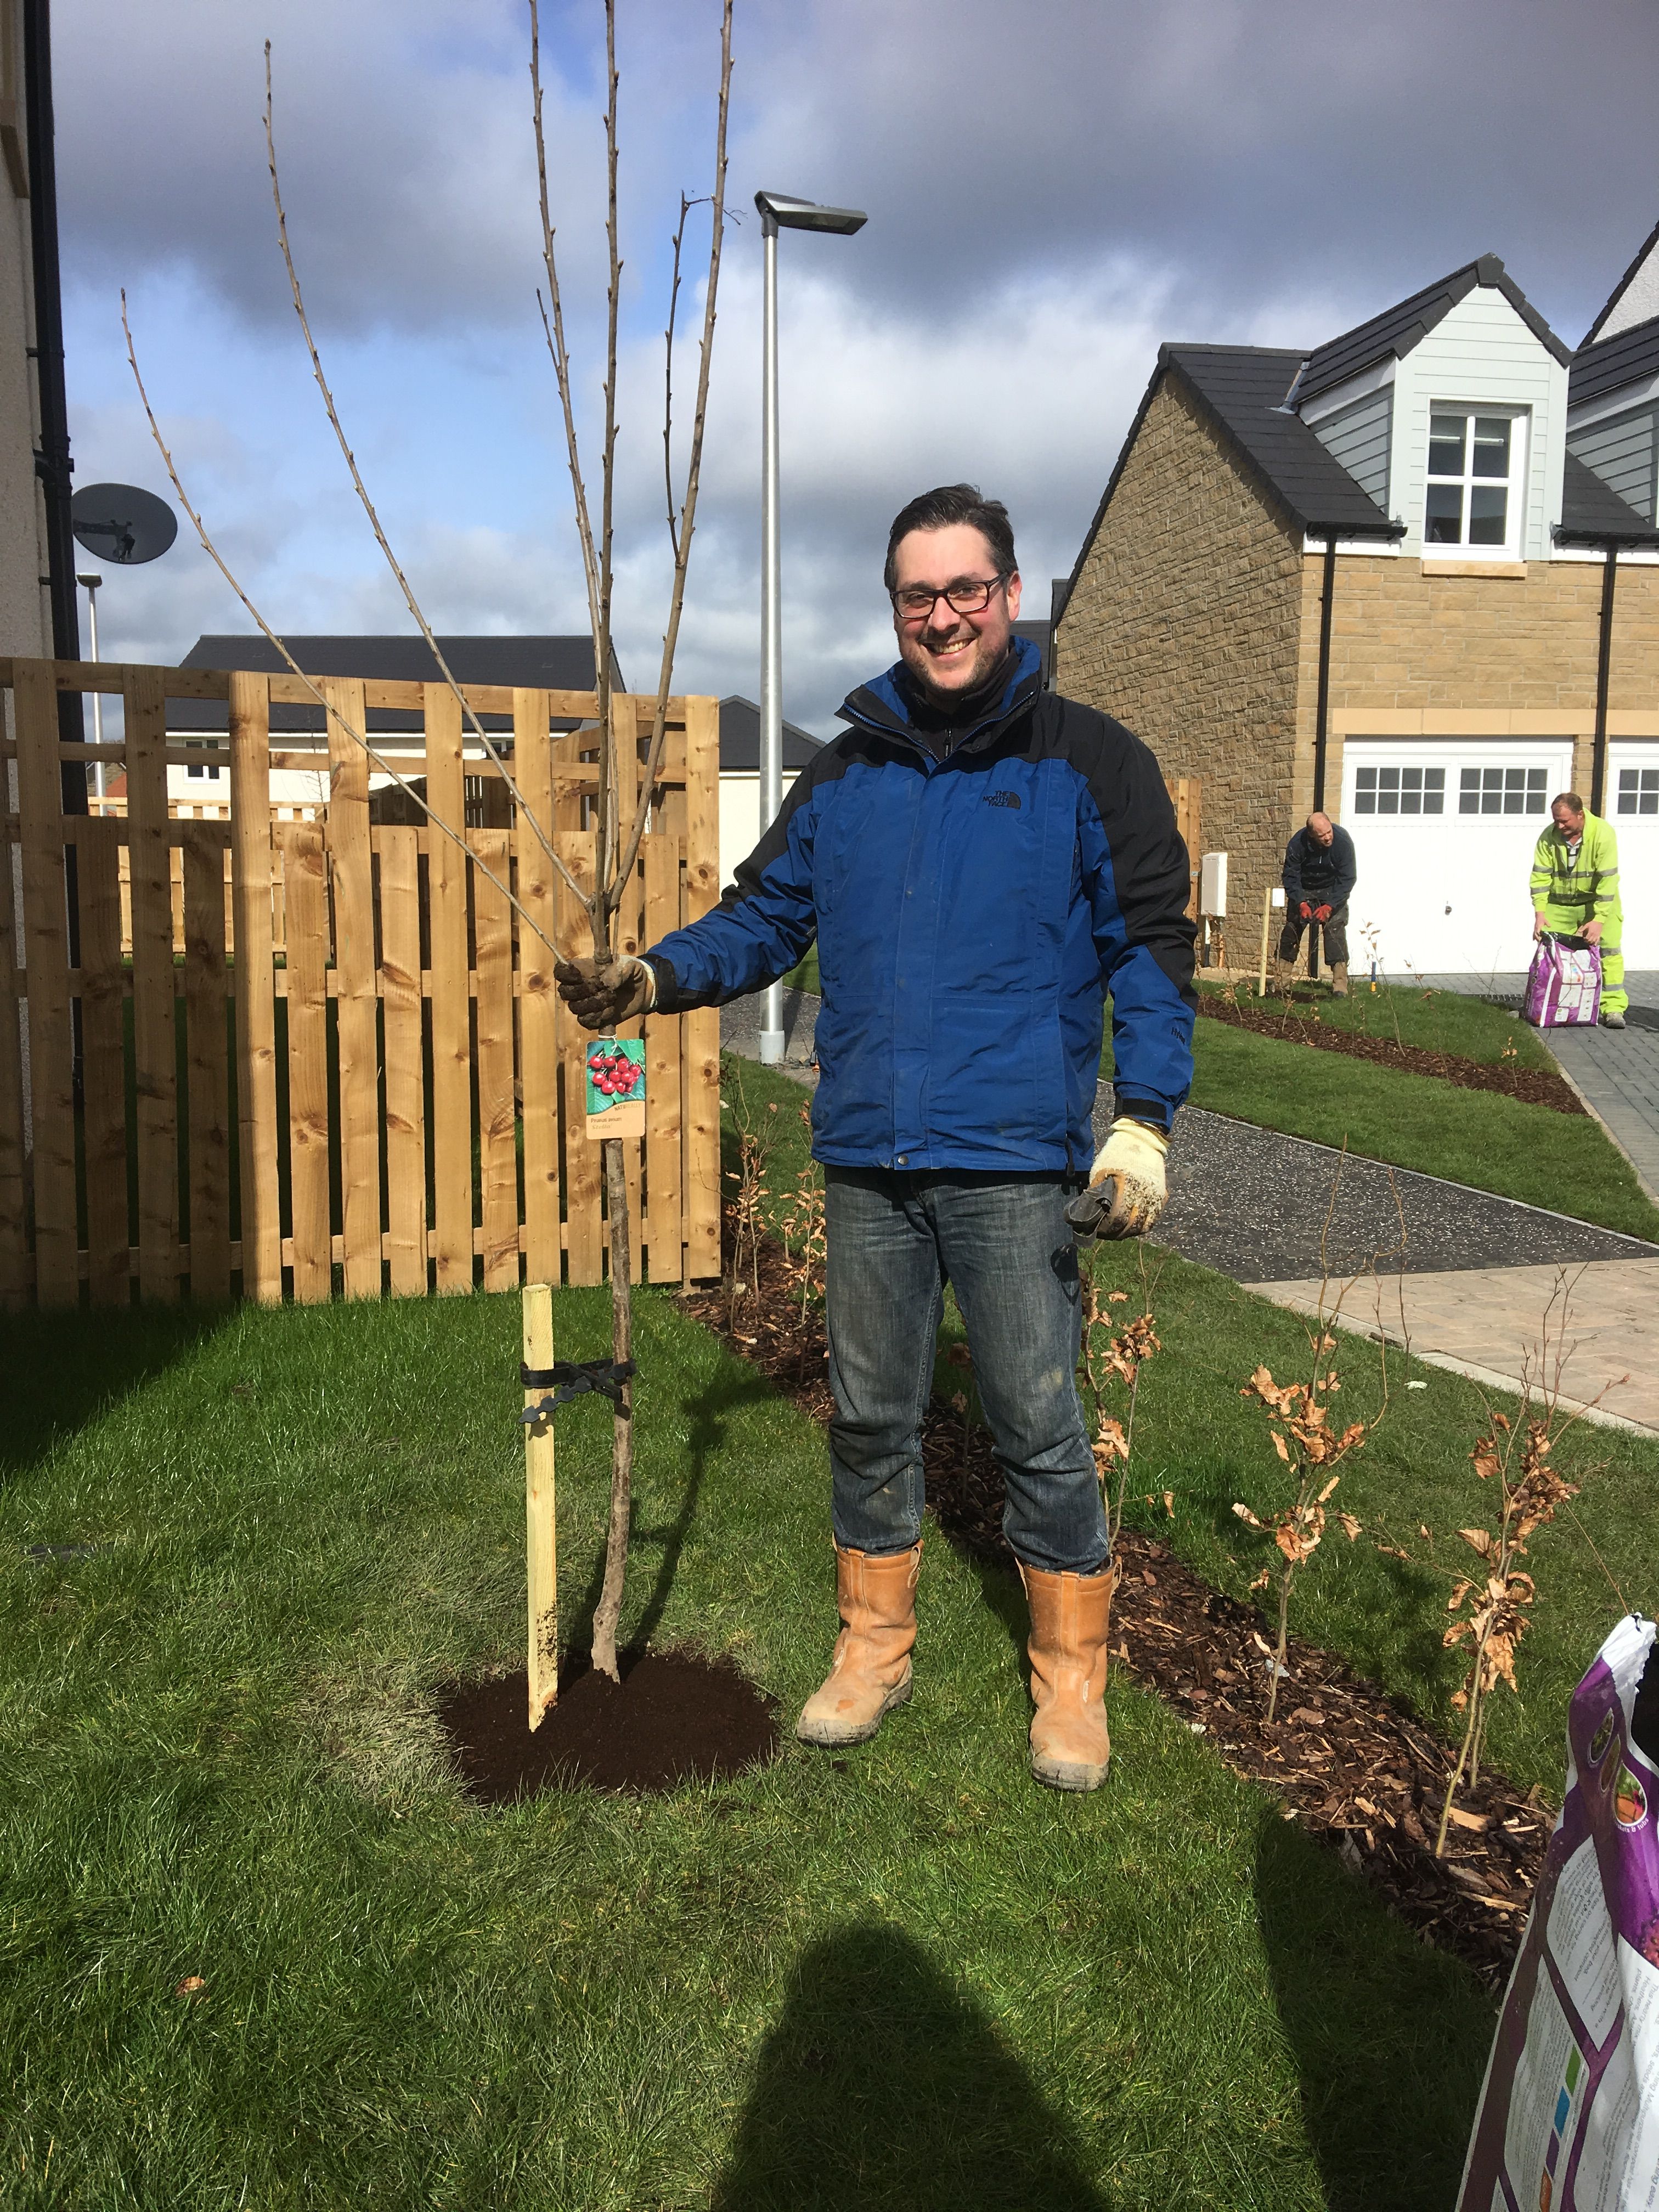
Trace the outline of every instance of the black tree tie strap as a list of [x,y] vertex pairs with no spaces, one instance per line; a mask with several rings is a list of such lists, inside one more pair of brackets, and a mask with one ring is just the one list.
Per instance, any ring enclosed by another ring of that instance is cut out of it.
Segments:
[[519,1418],[521,1424],[532,1425],[552,1413],[556,1407],[590,1392],[608,1398],[619,1411],[628,1413],[623,1396],[623,1385],[636,1373],[634,1361],[597,1360],[585,1363],[557,1362],[550,1369],[532,1369],[520,1363],[521,1386],[527,1389],[550,1389],[553,1395],[525,1409]]

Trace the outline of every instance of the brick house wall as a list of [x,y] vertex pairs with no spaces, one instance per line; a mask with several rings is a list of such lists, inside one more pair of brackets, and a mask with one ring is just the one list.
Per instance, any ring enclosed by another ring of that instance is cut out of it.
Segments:
[[[1340,809],[1344,734],[1410,735],[1419,715],[1422,735],[1575,736],[1574,784],[1589,797],[1603,570],[1601,562],[1557,559],[1480,572],[1474,562],[1438,573],[1410,557],[1338,554],[1333,614],[1326,799],[1334,815]],[[1615,737],[1620,714],[1651,716],[1659,709],[1659,567],[1624,561],[1616,584],[1609,684],[1609,724]],[[1294,817],[1311,805],[1322,556],[1304,556]]]
[[[1055,685],[1065,695],[1116,716],[1152,747],[1165,778],[1200,777],[1203,847],[1230,854],[1229,951],[1234,961],[1255,959],[1264,887],[1278,884],[1285,845],[1294,823],[1304,576],[1300,534],[1242,471],[1219,435],[1167,381],[1153,397],[1055,633]],[[1315,580],[1314,652],[1317,651],[1317,583]]]

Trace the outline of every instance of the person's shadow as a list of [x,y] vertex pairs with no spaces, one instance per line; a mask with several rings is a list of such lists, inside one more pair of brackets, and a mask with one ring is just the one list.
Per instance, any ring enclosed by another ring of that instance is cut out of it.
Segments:
[[791,2212],[834,2207],[836,2212],[1101,2212],[1103,2202],[1088,2180],[1071,2127],[1045,2100],[994,2025],[944,1977],[908,1936],[878,1923],[848,1927],[809,1948],[795,1965],[781,2014],[764,2042],[732,2154],[709,2199],[714,2212]]

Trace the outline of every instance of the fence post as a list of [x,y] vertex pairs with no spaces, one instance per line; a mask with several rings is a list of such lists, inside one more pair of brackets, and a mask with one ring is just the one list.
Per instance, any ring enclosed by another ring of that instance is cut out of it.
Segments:
[[141,1297],[177,1300],[179,1273],[176,995],[173,895],[165,763],[165,690],[161,670],[134,666],[126,671],[124,690],[132,912],[134,1028],[137,1088],[139,1283]]
[[[550,953],[540,938],[521,922],[518,934],[521,994],[519,1002],[520,1068],[523,1139],[526,1273],[531,1282],[556,1283],[561,1279],[560,1196],[556,1003]],[[555,882],[550,865],[528,814],[550,840],[555,828],[549,700],[544,690],[518,690],[514,692],[514,772],[521,802],[514,832],[518,897],[550,939],[556,933]]]
[[[683,1191],[684,1194],[685,1249],[684,1281],[720,1274],[719,1010],[706,1007],[682,1018]],[[684,920],[694,921],[710,910],[719,900],[719,705],[713,698],[688,698],[685,702],[687,820]]]
[[325,830],[331,866],[336,976],[343,1288],[346,1297],[379,1297],[382,1285],[379,1015],[374,957],[374,893],[368,801],[368,757],[346,729],[366,732],[365,686],[361,679],[324,679],[331,774]]
[[[0,834],[0,1310],[15,1310],[26,1303],[29,1274],[25,1235],[24,1182],[25,1151],[21,1045],[21,1012],[25,990],[20,969],[12,844],[9,834]],[[0,812],[12,812],[9,765],[0,759]]]
[[228,679],[235,1006],[238,1062],[241,1253],[244,1295],[264,1304],[281,1303],[282,1272],[277,1155],[275,1012],[272,932],[273,876],[269,750],[269,683],[264,676],[233,672]]

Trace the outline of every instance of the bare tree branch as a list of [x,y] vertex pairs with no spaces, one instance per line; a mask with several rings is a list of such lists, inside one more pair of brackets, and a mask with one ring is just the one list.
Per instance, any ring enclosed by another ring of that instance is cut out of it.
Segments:
[[386,534],[346,437],[309,323],[288,235],[274,142],[274,111],[270,41],[265,41],[266,100],[264,117],[268,159],[280,248],[289,282],[293,301],[328,417],[374,534],[445,681],[460,705],[465,721],[505,781],[514,804],[572,894],[592,909],[575,877],[556,854],[550,838],[520,792],[514,780],[454,677]]
[[682,253],[686,218],[691,207],[702,203],[690,199],[682,191],[679,221],[672,240],[672,263],[670,301],[665,330],[664,448],[665,483],[667,526],[672,552],[678,562],[678,543],[675,511],[672,452],[672,357],[678,292],[681,285]]
[[550,326],[547,307],[538,295],[562,405],[577,528],[586,586],[597,667],[600,632],[599,583],[589,509],[581,471],[554,244],[555,230],[551,219],[539,64],[538,0],[529,0],[533,128],[537,156],[544,254],[551,310]]
[[720,68],[710,250],[698,382],[684,501],[681,513],[672,592],[664,643],[650,744],[632,831],[616,878],[617,896],[630,878],[645,828],[665,744],[667,710],[696,509],[710,375],[725,213],[727,125],[732,67],[732,0],[723,0],[720,46]]
[[276,649],[291,671],[348,737],[361,747],[373,764],[385,774],[420,807],[433,826],[471,858],[476,867],[497,889],[525,924],[556,958],[562,957],[557,947],[509,889],[467,843],[463,832],[457,830],[430,807],[422,793],[397,771],[379,750],[332,707],[311,676],[300,666],[283,640],[276,633],[222,557],[185,489],[173,456],[161,430],[137,362],[124,288],[121,293],[121,316],[130,364],[153,437],[181,506],[191,520],[204,550],[263,634]]
[[[616,63],[616,0],[605,0],[607,210],[606,232],[609,261],[607,306],[599,559],[599,625],[596,649],[596,679],[603,742],[593,906],[596,955],[607,957],[611,950],[611,922],[621,902],[617,848],[618,799],[617,738],[611,690],[611,609],[613,584],[616,410],[621,269],[617,190],[618,151],[617,111],[619,77]],[[638,736],[630,724],[627,741],[636,754]]]

